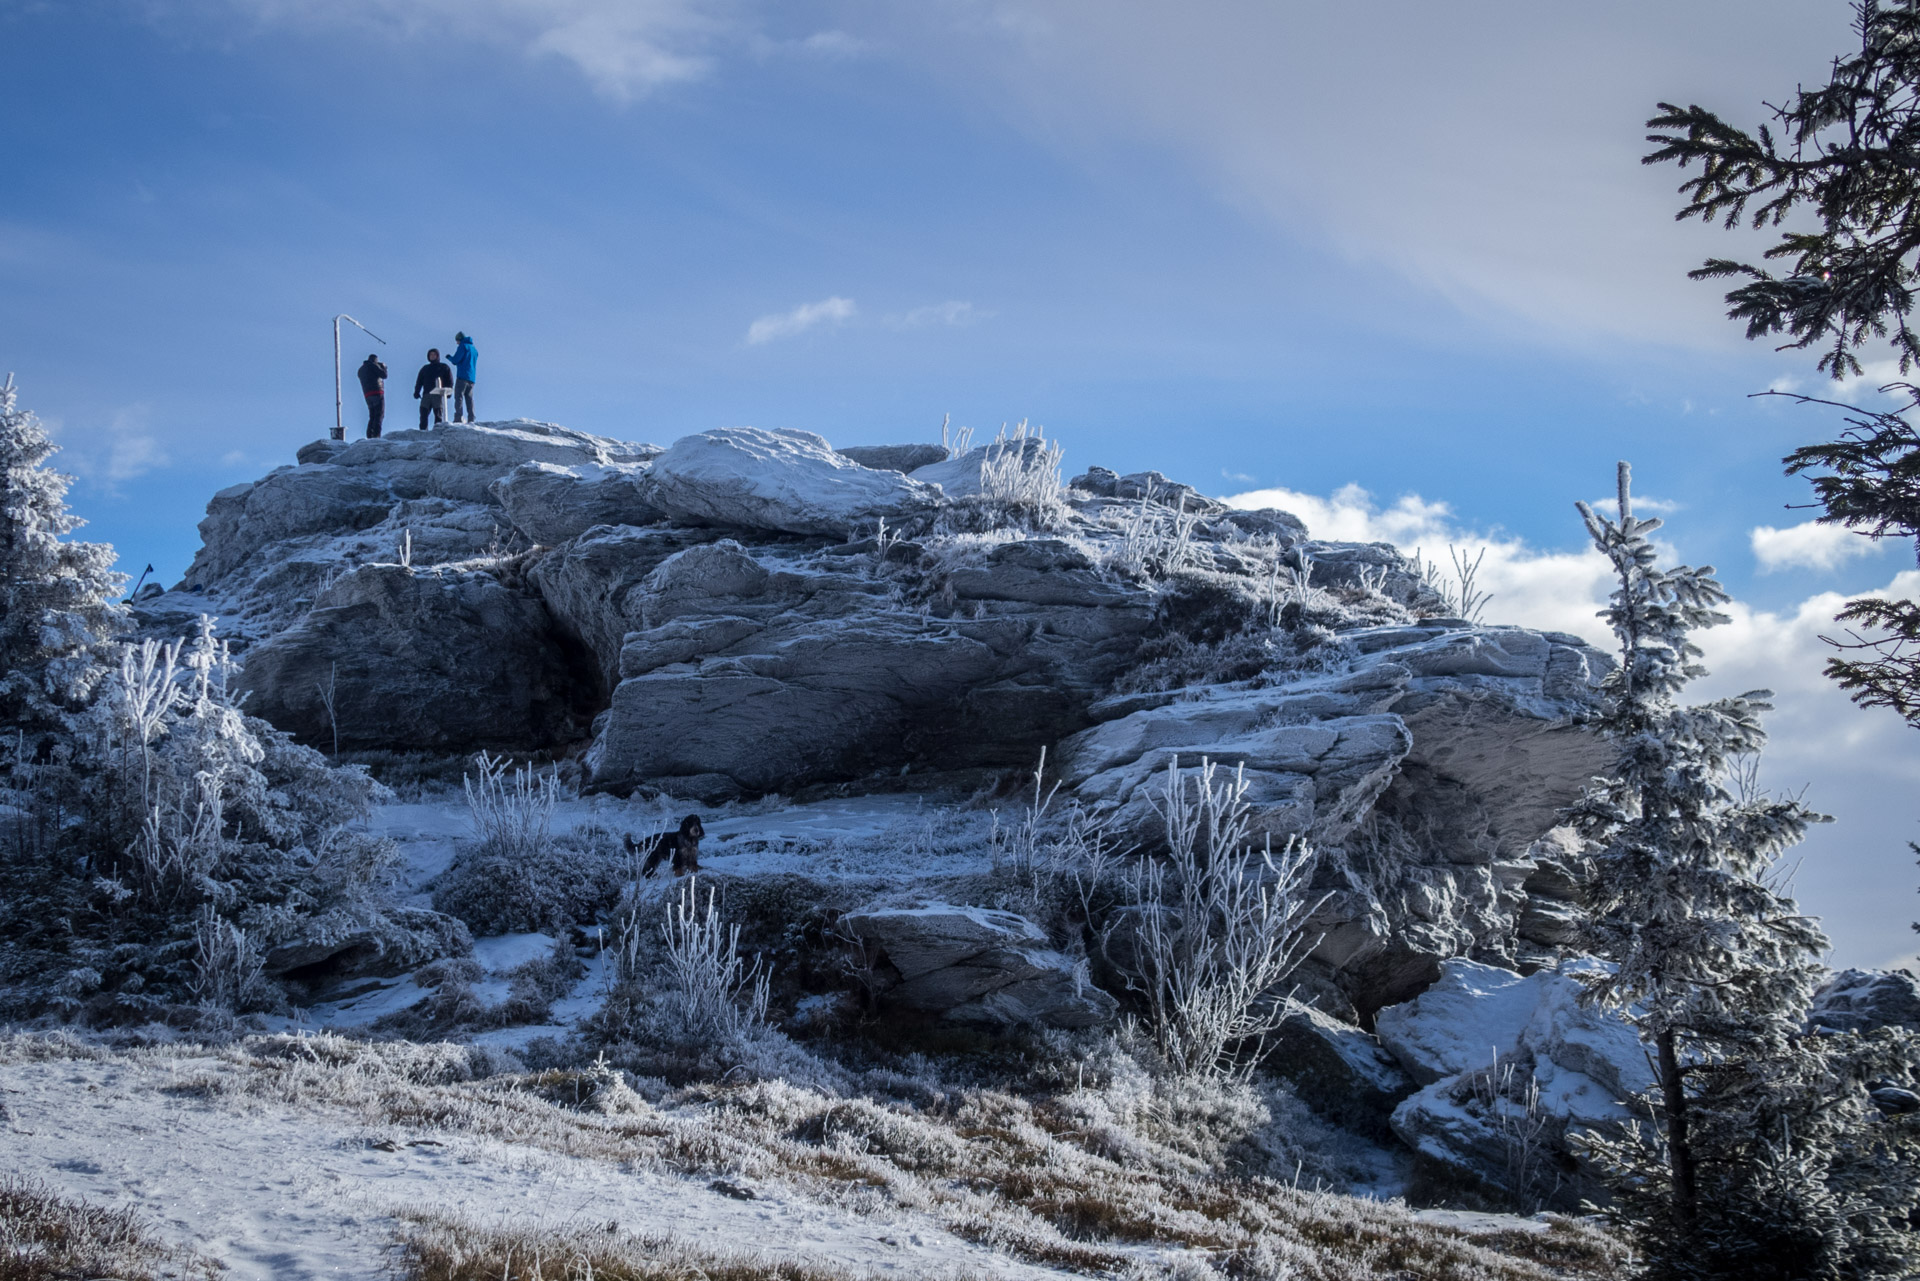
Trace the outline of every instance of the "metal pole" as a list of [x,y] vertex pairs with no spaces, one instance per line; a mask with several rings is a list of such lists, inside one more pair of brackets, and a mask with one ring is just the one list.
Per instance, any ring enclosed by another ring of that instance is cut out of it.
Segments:
[[340,351],[340,321],[345,320],[353,324],[385,346],[386,341],[349,315],[342,313],[332,319],[336,381],[336,423],[330,438],[336,441],[344,440],[344,430],[342,400],[342,385]]

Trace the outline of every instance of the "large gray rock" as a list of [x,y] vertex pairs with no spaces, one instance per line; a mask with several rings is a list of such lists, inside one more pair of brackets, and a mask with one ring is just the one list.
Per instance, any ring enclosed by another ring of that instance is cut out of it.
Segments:
[[564,742],[579,731],[581,686],[540,600],[484,572],[374,564],[353,570],[322,591],[311,613],[295,625],[249,649],[238,683],[249,696],[248,710],[314,746],[347,750],[377,749],[464,751],[482,748],[521,750]]
[[696,524],[818,535],[844,535],[879,516],[897,520],[939,504],[940,492],[893,471],[865,467],[833,451],[823,438],[805,431],[738,427],[713,430],[682,438],[652,462],[647,491],[651,503],[675,519]]
[[1091,1027],[1114,1017],[1118,1002],[1088,982],[1084,968],[1050,947],[1044,932],[1031,921],[1012,912],[936,903],[917,908],[870,909],[842,916],[840,927],[882,955],[900,980],[881,997],[888,1004],[958,1022],[1004,1027],[1022,1026]]
[[[1645,1049],[1632,1027],[1616,1014],[1581,1004],[1575,972],[1520,974],[1463,960],[1445,961],[1439,982],[1413,1001],[1380,1010],[1375,1025],[1380,1041],[1423,1088],[1398,1106],[1391,1117],[1392,1130],[1434,1171],[1455,1182],[1523,1202],[1538,1200],[1568,1208],[1601,1191],[1592,1173],[1581,1167],[1569,1139],[1580,1131],[1617,1129],[1633,1122],[1632,1098],[1654,1084]],[[1538,1184],[1523,1176],[1526,1167],[1542,1174]],[[1555,1186],[1555,1171],[1573,1173]]]
[[557,545],[600,525],[648,525],[663,519],[663,513],[646,501],[642,485],[647,469],[645,464],[579,464],[567,466],[543,462],[526,462],[490,484],[489,492],[501,505],[512,524],[536,544]]
[[1099,816],[1128,831],[1160,836],[1157,805],[1169,765],[1198,766],[1203,757],[1228,771],[1240,770],[1248,785],[1247,798],[1254,807],[1254,831],[1281,837],[1299,835],[1330,843],[1343,839],[1391,780],[1412,743],[1403,722],[1391,714],[1360,710],[1390,702],[1398,684],[1329,680],[1302,689],[1208,690],[1193,700],[1140,710],[1085,730],[1063,744],[1058,758],[1063,780]]
[[1836,973],[1815,992],[1808,1021],[1813,1028],[1837,1032],[1869,1032],[1881,1027],[1901,1027],[1920,1032],[1920,980],[1909,970],[1876,971],[1848,969]]
[[[580,586],[585,559],[617,536],[597,531],[567,553],[566,569],[550,558],[534,571],[564,620],[600,645],[621,631],[611,706],[591,760],[596,784],[618,790],[644,781],[700,796],[762,792],[916,766],[947,769],[1020,764],[1085,724],[1085,709],[1128,661],[1151,619],[1151,607],[1099,578],[1084,554],[1051,539],[1011,544],[950,572],[948,616],[903,609],[892,601],[895,584],[869,557],[760,547],[724,539],[671,551],[636,583],[622,570],[612,590]],[[664,539],[652,537],[628,559],[666,550]]]
[[324,582],[357,565],[399,559],[404,539],[416,565],[461,561],[501,552],[513,539],[514,525],[490,488],[524,463],[613,468],[636,466],[659,452],[659,447],[616,441],[544,423],[518,421],[448,426],[429,432],[405,430],[372,440],[313,442],[299,450],[299,465],[277,469],[257,482],[229,487],[215,495],[201,524],[202,546],[180,584],[146,611],[153,618],[214,613],[238,650],[285,628],[307,612]]

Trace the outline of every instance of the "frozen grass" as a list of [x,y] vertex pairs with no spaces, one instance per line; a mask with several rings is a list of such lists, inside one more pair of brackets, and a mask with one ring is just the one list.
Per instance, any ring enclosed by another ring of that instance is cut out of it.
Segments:
[[[670,1090],[660,1081],[628,1083],[605,1068],[485,1075],[505,1060],[465,1046],[357,1042],[325,1035],[256,1037],[215,1051],[162,1047],[134,1053],[180,1063],[174,1092],[244,1109],[254,1100],[344,1110],[370,1125],[458,1133],[636,1168],[781,1184],[824,1204],[920,1212],[962,1237],[1041,1264],[1117,1273],[1136,1262],[1141,1244],[1202,1250],[1230,1277],[1347,1281],[1406,1275],[1439,1281],[1544,1281],[1553,1276],[1612,1277],[1622,1253],[1601,1234],[1567,1223],[1501,1243],[1505,1254],[1444,1227],[1418,1221],[1402,1206],[1301,1189],[1284,1180],[1214,1168],[1215,1154],[1245,1142],[1251,1112],[1236,1098],[1115,1102],[1116,1081],[1095,1081],[1052,1097],[1021,1098],[990,1088],[953,1089],[932,1075],[874,1071],[830,1091],[777,1079]],[[14,1037],[0,1044],[0,1060],[109,1054],[71,1040]],[[1212,1136],[1183,1152],[1161,1139],[1175,1133]],[[1127,1118],[1160,1115],[1165,1131]]]
[[[657,1236],[637,1236],[621,1232],[617,1223],[573,1228],[485,1228],[442,1218],[422,1218],[402,1239],[396,1271],[403,1281],[653,1281],[876,1281],[881,1274],[799,1261],[774,1259],[750,1250],[715,1251]],[[974,1274],[956,1270],[940,1269],[917,1274],[942,1281],[969,1281]]]
[[143,1219],[130,1210],[106,1208],[57,1195],[41,1184],[9,1174],[0,1174],[0,1281],[67,1281],[74,1278],[114,1278],[118,1281],[160,1281],[164,1278],[216,1278],[222,1270],[216,1262],[160,1241]]

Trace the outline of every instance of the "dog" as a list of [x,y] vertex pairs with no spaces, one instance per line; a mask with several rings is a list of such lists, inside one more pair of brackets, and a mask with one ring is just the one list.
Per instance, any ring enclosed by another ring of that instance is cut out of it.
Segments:
[[671,870],[675,877],[698,873],[699,842],[704,838],[704,828],[698,815],[688,815],[681,822],[677,830],[666,832],[644,840],[638,840],[631,835],[625,837],[626,848],[631,855],[644,854],[640,875],[644,879],[651,879],[662,863],[671,859]]

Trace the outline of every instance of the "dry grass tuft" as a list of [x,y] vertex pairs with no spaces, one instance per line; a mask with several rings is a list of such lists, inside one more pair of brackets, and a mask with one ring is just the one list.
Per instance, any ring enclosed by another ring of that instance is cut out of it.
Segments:
[[144,1281],[218,1277],[221,1267],[212,1260],[155,1239],[146,1223],[131,1210],[106,1208],[59,1196],[37,1182],[0,1174],[0,1281],[67,1281],[72,1278],[112,1277],[119,1281]]

